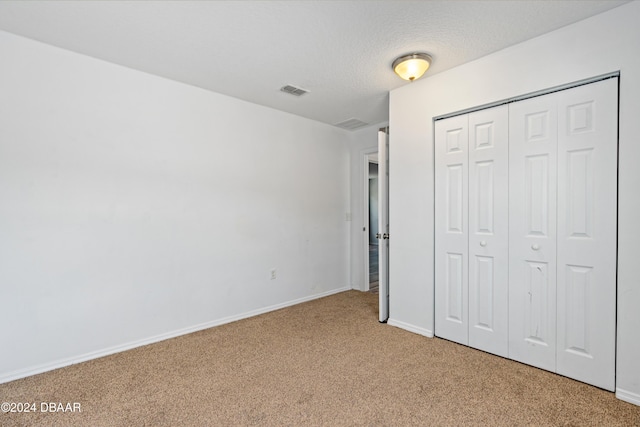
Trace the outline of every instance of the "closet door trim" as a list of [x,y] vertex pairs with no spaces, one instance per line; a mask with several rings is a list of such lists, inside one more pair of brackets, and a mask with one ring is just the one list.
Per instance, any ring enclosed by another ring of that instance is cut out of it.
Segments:
[[476,106],[438,116],[433,117],[434,123],[441,120],[470,113],[503,105],[521,101],[536,97],[542,96],[561,91],[609,79],[620,77],[620,70],[584,79],[565,84],[556,86],[538,91],[531,92],[526,94]]

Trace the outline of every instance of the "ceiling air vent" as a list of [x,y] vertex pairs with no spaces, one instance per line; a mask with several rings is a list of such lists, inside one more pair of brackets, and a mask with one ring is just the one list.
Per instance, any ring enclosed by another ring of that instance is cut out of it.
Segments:
[[352,118],[345,121],[338,123],[335,124],[335,126],[345,129],[350,130],[354,130],[368,125],[368,123],[366,123],[360,120],[355,118]]
[[290,85],[286,85],[280,88],[281,91],[298,97],[303,95],[309,92],[307,90]]

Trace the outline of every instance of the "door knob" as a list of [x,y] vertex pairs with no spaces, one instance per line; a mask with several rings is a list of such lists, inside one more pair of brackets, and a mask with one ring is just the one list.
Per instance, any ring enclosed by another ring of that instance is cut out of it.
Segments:
[[487,246],[487,242],[483,240],[484,241],[480,241],[480,243],[479,243],[481,247],[485,247]]
[[532,250],[537,251],[541,248],[540,247],[538,244],[533,244],[531,247]]
[[384,233],[383,235],[383,239],[389,239],[389,235],[388,233]]
[[375,237],[378,239],[382,239],[380,238],[382,237],[380,233],[376,233]]

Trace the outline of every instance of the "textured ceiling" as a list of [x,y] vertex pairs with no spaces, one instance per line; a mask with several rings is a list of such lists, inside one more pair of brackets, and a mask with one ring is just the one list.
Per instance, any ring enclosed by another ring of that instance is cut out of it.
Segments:
[[[94,57],[326,123],[335,124],[353,118],[372,124],[388,120],[388,91],[407,84],[392,73],[390,65],[397,56],[415,51],[424,51],[433,55],[434,61],[427,75],[434,74],[620,5],[626,1],[475,1],[0,1],[0,29]],[[279,88],[287,84],[303,88],[311,92],[298,98],[281,92]]]

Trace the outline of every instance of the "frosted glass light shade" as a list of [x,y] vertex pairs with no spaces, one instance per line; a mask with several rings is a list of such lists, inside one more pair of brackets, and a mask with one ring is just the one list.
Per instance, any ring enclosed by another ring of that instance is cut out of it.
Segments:
[[420,78],[427,70],[431,63],[432,58],[428,54],[422,53],[414,53],[397,58],[393,63],[392,67],[395,73],[404,80],[413,81]]

